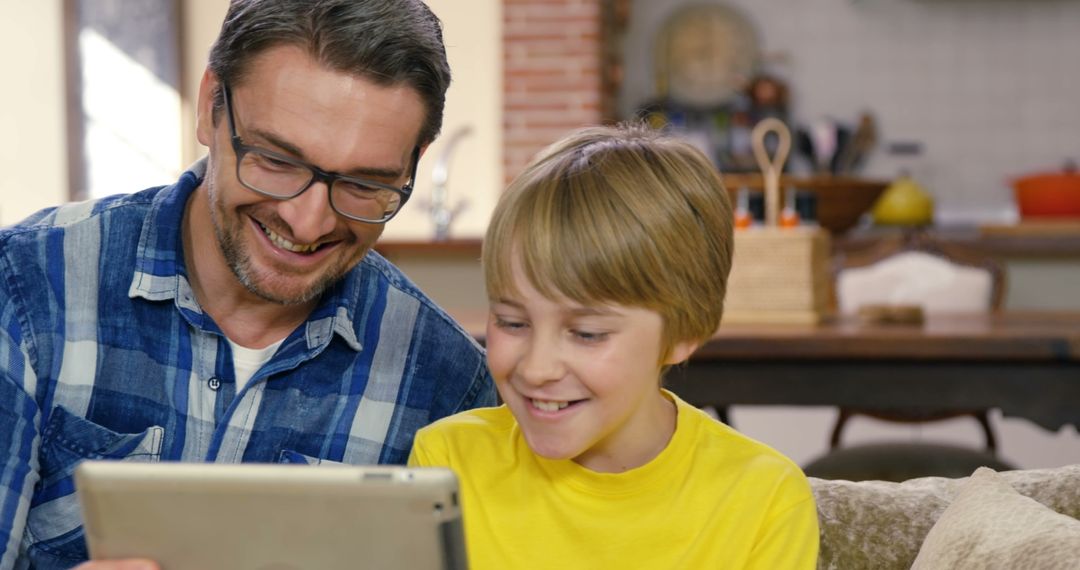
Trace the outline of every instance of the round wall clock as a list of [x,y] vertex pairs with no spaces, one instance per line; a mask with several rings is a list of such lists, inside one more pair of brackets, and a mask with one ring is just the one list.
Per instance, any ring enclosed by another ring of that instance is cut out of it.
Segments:
[[714,106],[722,103],[747,85],[758,64],[760,53],[758,37],[752,24],[745,16],[734,8],[723,4],[702,4],[681,8],[668,19],[657,38],[656,50],[658,87],[661,96],[667,95],[679,103],[697,106]]

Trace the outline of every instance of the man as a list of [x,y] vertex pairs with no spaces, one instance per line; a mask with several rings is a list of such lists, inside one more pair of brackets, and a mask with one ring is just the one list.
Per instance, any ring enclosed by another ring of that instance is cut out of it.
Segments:
[[404,463],[418,427],[461,410],[494,403],[494,391],[479,347],[405,277],[370,248],[410,195],[419,157],[439,131],[449,74],[438,21],[420,0],[233,0],[200,86],[196,134],[210,153],[170,187],[45,210],[0,235],[0,457],[4,458],[0,475],[0,567],[67,568],[87,558],[71,475],[76,464],[86,458],[145,461]]

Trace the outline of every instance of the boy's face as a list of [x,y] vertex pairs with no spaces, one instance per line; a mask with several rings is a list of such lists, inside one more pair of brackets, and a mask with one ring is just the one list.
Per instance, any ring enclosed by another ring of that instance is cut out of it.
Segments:
[[[660,313],[641,308],[615,305],[585,306],[565,298],[548,299],[535,290],[516,263],[512,269],[517,296],[492,300],[487,329],[487,358],[501,396],[515,416],[532,451],[548,459],[571,459],[594,471],[619,472],[646,464],[665,447],[675,428],[675,407],[659,391],[663,322]],[[695,347],[692,343],[677,343],[665,364],[684,360]]]

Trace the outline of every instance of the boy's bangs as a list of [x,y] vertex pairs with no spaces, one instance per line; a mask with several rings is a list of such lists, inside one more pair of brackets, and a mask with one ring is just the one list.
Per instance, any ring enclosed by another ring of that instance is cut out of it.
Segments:
[[528,197],[511,210],[511,215],[499,221],[485,246],[492,248],[484,257],[489,294],[493,299],[517,295],[512,277],[512,264],[518,262],[530,285],[549,299],[565,298],[586,305],[610,303],[626,305],[649,305],[648,280],[631,254],[632,244],[639,241],[627,227],[616,228],[620,214],[611,210],[611,201],[603,198],[605,192],[597,187],[592,176],[570,175],[533,188],[524,194]]
[[[548,299],[564,297],[583,304],[596,301],[592,283],[598,280],[588,273],[582,274],[582,264],[574,259],[579,255],[566,245],[566,241],[543,229],[552,225],[553,220],[543,220],[544,212],[535,211],[528,215],[519,215],[515,220],[505,220],[511,231],[504,238],[491,240],[483,245],[490,250],[484,256],[485,271],[489,295],[492,299],[520,297],[520,292],[516,286],[513,275],[513,265],[517,263],[531,286]],[[561,231],[567,231],[565,225]]]

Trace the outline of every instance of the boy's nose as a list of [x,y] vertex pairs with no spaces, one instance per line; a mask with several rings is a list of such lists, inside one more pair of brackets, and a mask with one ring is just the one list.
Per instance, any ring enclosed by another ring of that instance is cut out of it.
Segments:
[[526,352],[520,363],[519,370],[519,375],[527,382],[534,385],[539,385],[560,379],[564,374],[564,368],[557,342],[549,339],[534,337],[528,347]]
[[314,243],[324,236],[332,233],[338,221],[336,212],[331,208],[329,201],[329,189],[324,182],[316,182],[304,192],[295,197],[281,202],[278,207],[278,214],[289,226],[296,241],[302,244]]

